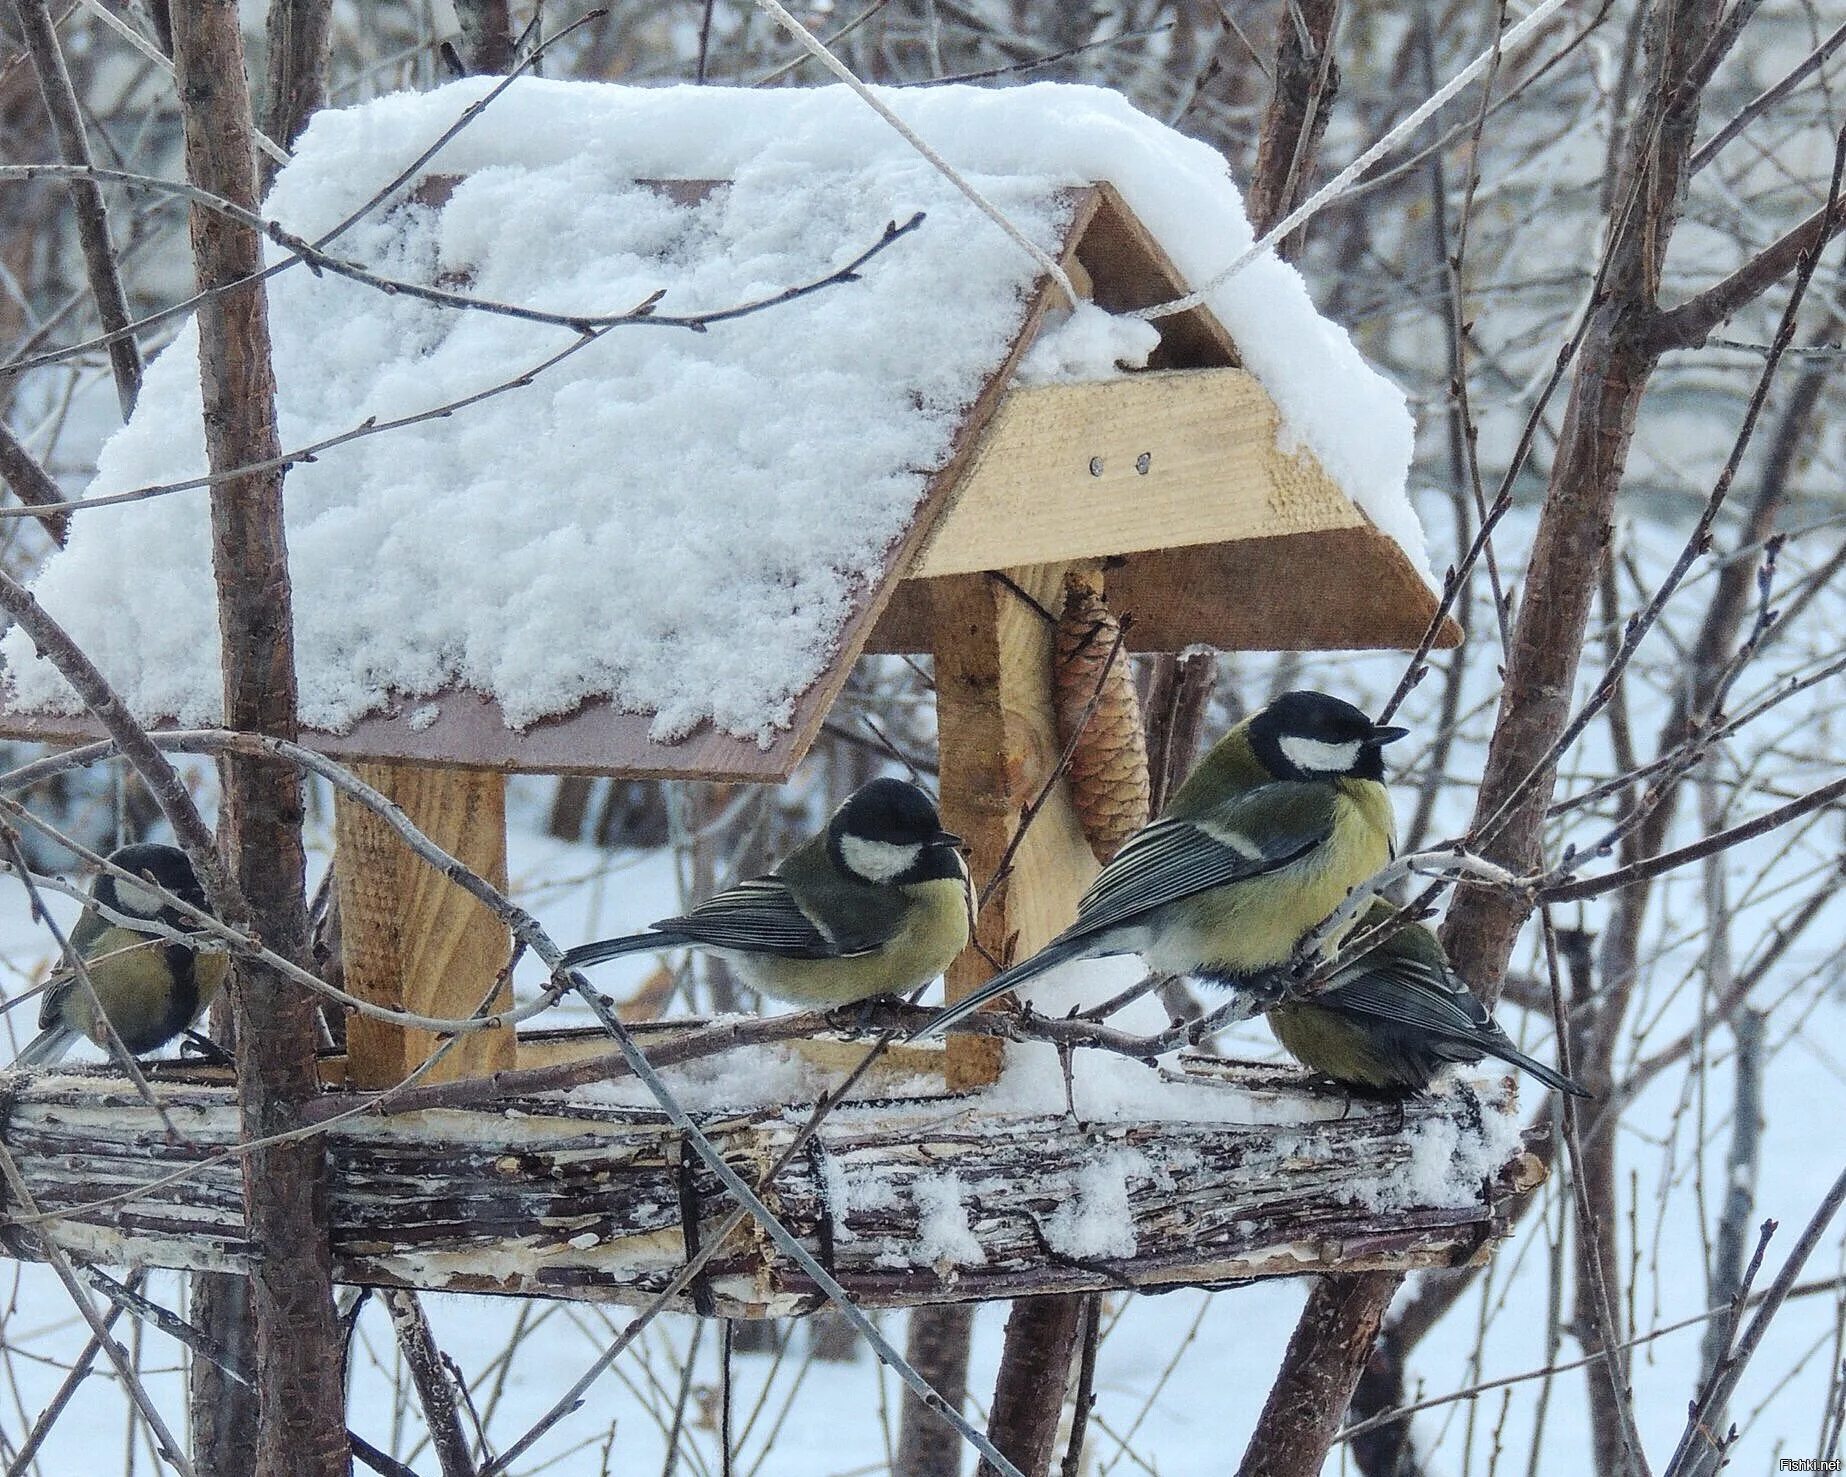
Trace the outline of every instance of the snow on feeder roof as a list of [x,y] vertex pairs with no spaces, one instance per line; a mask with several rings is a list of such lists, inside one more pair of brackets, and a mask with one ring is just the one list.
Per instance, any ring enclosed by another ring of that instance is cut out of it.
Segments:
[[[919,210],[926,219],[846,283],[699,332],[648,323],[614,328],[525,383],[439,416],[333,447],[290,470],[286,503],[302,713],[313,743],[337,754],[538,770],[780,778],[800,759],[860,650],[928,650],[929,577],[1075,559],[1112,558],[1110,603],[1135,617],[1133,645],[1327,648],[1415,644],[1434,609],[1418,525],[1404,492],[1413,430],[1403,399],[1313,307],[1294,269],[1265,257],[1210,292],[1205,306],[1148,324],[1110,315],[1172,299],[1240,255],[1252,234],[1222,158],[1099,89],[1058,85],[889,91],[888,101],[1094,298],[1074,311],[1027,254],[847,90],[644,89],[521,78],[446,144],[397,198],[353,223],[328,249],[384,275],[559,314],[619,314],[664,289],[660,314],[711,312],[827,276]],[[574,328],[440,305],[296,266],[269,281],[283,445],[303,448],[364,424],[419,416],[504,384],[583,338]],[[220,678],[205,494],[197,489],[84,513],[35,590],[145,721],[218,722]],[[317,115],[265,207],[288,231],[316,240],[364,206],[490,89],[489,78]],[[206,469],[192,326],[152,364],[133,420],[104,447],[90,497],[194,478]],[[17,631],[7,637],[9,730],[50,737],[86,733],[71,693]]]

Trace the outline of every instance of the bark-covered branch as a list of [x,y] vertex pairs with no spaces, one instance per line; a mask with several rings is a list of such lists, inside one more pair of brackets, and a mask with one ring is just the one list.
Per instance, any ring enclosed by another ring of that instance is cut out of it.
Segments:
[[[92,178],[76,177],[69,184],[78,236],[101,326],[111,335],[108,352],[123,420],[129,418],[139,394],[142,371],[139,350],[131,334],[124,332],[131,319],[109,229],[107,206],[98,183]],[[93,161],[81,107],[58,41],[49,0],[14,0],[15,12],[64,161],[87,171]]]
[[[310,1136],[273,1144],[243,1157],[243,1184],[256,1254],[251,1273],[259,1420],[254,1465],[264,1477],[338,1477],[350,1467],[329,1241],[327,1167],[320,1139]],[[212,489],[212,562],[218,595],[227,727],[291,738],[297,724],[289,579],[281,509],[282,474],[273,471],[226,481]],[[279,448],[265,293],[253,279],[262,268],[262,239],[254,229],[195,205],[190,231],[200,289],[245,284],[212,296],[199,310],[201,384],[209,462],[218,471],[276,457]],[[247,211],[257,204],[257,171],[237,5],[231,0],[200,0],[173,10],[175,61],[183,110],[187,175],[197,186]],[[234,875],[271,949],[300,963],[306,950],[301,778],[291,766],[273,759],[231,755],[224,763],[221,820]],[[313,998],[261,966],[244,964],[234,986],[239,1095],[245,1135],[266,1140],[297,1126],[301,1107],[318,1094]]]

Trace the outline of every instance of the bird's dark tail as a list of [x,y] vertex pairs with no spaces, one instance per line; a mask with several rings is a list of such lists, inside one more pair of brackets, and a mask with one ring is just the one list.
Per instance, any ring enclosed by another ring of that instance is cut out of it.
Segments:
[[78,1039],[78,1033],[70,1027],[62,1024],[55,1024],[40,1033],[22,1049],[13,1062],[14,1067],[46,1066],[58,1062],[66,1055]]
[[1056,939],[1032,956],[1002,972],[972,993],[948,1006],[911,1034],[909,1041],[922,1040],[945,1030],[989,1001],[1066,962],[1089,956],[1090,940],[1078,938]]
[[1474,1044],[1496,1058],[1523,1070],[1548,1086],[1580,1098],[1589,1099],[1594,1095],[1572,1079],[1541,1062],[1519,1051],[1502,1032],[1495,1031],[1492,1035],[1484,1034],[1474,1039]]
[[657,930],[631,935],[621,936],[580,945],[565,951],[562,957],[562,968],[580,969],[628,954],[678,947],[693,941],[679,934]]

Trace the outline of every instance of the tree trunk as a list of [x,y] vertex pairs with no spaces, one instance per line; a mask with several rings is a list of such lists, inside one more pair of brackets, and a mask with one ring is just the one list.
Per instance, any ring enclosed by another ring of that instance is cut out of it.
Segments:
[[[258,1423],[257,1397],[253,1384],[232,1377],[221,1365],[195,1354],[189,1360],[188,1386],[191,1424],[192,1462],[200,1477],[244,1477],[256,1446]],[[238,1274],[211,1272],[194,1275],[190,1322],[229,1352],[236,1367],[247,1370],[256,1366],[251,1345],[254,1335],[248,1278]]]
[[504,74],[512,69],[514,57],[514,40],[508,0],[456,0],[455,8],[463,36],[463,59],[470,74]]
[[[1658,0],[1650,27],[1645,94],[1627,131],[1597,303],[1586,327],[1508,657],[1506,678],[1469,838],[1479,853],[1519,873],[1538,857],[1543,817],[1553,795],[1557,763],[1551,751],[1571,715],[1576,674],[1636,415],[1659,352],[1653,333],[1662,263],[1683,199],[1702,89],[1723,52],[1717,41],[1720,0]],[[1388,1273],[1323,1279],[1311,1294],[1241,1468],[1241,1477],[1310,1477],[1317,1473],[1371,1350],[1377,1328],[1402,1279]],[[1457,968],[1491,1005],[1531,903],[1508,892],[1461,888],[1444,922],[1441,939]],[[1588,1369],[1601,1473],[1607,1437],[1621,1429],[1610,1370],[1599,1362]],[[1606,1081],[1583,1076],[1591,1091],[1606,1090]]]
[[331,28],[331,0],[271,0],[267,24],[267,58],[263,128],[270,138],[287,149],[292,146],[310,116],[325,104]]
[[[970,1338],[975,1308],[973,1304],[951,1304],[918,1308],[910,1314],[905,1358],[924,1376],[950,1409],[961,1409],[966,1401]],[[903,1400],[894,1477],[960,1477],[963,1440],[959,1432],[925,1408],[907,1388]]]
[[[256,1149],[243,1158],[243,1181],[256,1257],[250,1288],[256,1335],[257,1441],[251,1468],[261,1477],[336,1477],[348,1470],[339,1343],[327,1235],[327,1172],[321,1141],[312,1137]],[[278,470],[226,479],[212,489],[213,565],[218,588],[227,726],[291,737],[297,727],[291,608]],[[279,456],[265,296],[259,284],[229,287],[261,270],[261,243],[256,233],[195,206],[190,230],[200,289],[222,289],[199,310],[203,404],[210,466],[217,473]],[[187,173],[192,183],[250,209],[256,206],[256,173],[242,43],[235,0],[198,0],[173,11],[176,71],[184,115]],[[294,960],[306,957],[301,781],[284,763],[233,756],[224,760],[221,823],[234,874],[268,946]],[[261,967],[239,969],[234,998],[239,1096],[245,1138],[267,1138],[300,1126],[299,1106],[317,1095],[314,1006],[309,996]]]
[[[1008,1320],[988,1432],[996,1448],[1029,1477],[1045,1477],[1054,1451],[1066,1390],[1078,1348],[1086,1294],[1068,1294],[1016,1300]],[[977,1469],[977,1477],[999,1477],[995,1468],[984,1460]]]

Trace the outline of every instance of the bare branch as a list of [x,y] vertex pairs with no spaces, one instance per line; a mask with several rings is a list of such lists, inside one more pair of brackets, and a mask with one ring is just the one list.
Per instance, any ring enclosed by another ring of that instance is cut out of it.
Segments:
[[[110,236],[106,203],[95,179],[73,178],[70,185],[78,236],[102,328],[111,335],[108,350],[123,420],[131,414],[140,389],[142,368],[138,346],[126,329],[131,319]],[[69,164],[87,170],[92,162],[88,137],[78,100],[64,61],[47,0],[14,0],[14,7],[62,155]]]
[[[254,1466],[268,1477],[340,1477],[350,1466],[327,1220],[328,1172],[322,1141],[307,1137],[250,1153],[242,1161],[246,1205],[257,1256],[250,1283],[257,1355],[258,1427]],[[292,736],[297,723],[292,608],[278,473],[248,475],[213,488],[211,524],[227,726],[244,731]],[[236,287],[212,298],[198,312],[200,377],[207,455],[215,471],[272,458],[279,452],[266,295],[257,281],[263,248],[257,230],[194,203],[191,218],[193,258],[200,288]],[[201,189],[247,214],[257,200],[257,169],[236,0],[195,0],[172,11],[187,176]],[[221,815],[231,867],[254,922],[274,951],[299,964],[306,952],[302,784],[291,765],[233,754],[224,764]],[[302,1106],[318,1095],[316,1015],[311,995],[284,987],[274,971],[246,963],[233,987],[238,1093],[245,1136],[257,1140],[293,1129]]]
[[[1837,161],[1834,186],[1825,205],[1721,281],[1673,308],[1657,313],[1646,331],[1647,344],[1656,352],[1703,347],[1710,333],[1794,270],[1806,258],[1811,260],[1846,224],[1846,210],[1841,207]],[[1846,129],[1842,129],[1836,144],[1836,162],[1840,152],[1846,152]]]
[[1538,895],[1547,903],[1560,903],[1600,896],[1703,859],[1777,829],[1815,811],[1831,806],[1846,796],[1846,778],[1840,778],[1748,821],[1712,834],[1686,846],[1596,876],[1540,885]]
[[38,517],[60,548],[68,537],[68,511],[58,511],[58,505],[65,503],[62,490],[1,419],[0,422],[0,476],[27,508],[28,515]]
[[425,1421],[444,1477],[476,1477],[477,1470],[461,1423],[456,1389],[415,1291],[402,1288],[386,1288],[380,1293],[422,1405]]

